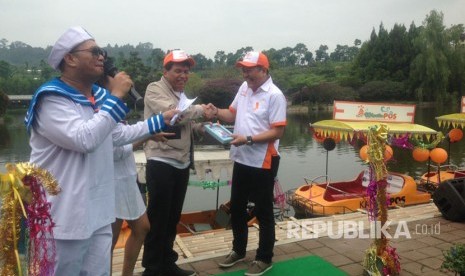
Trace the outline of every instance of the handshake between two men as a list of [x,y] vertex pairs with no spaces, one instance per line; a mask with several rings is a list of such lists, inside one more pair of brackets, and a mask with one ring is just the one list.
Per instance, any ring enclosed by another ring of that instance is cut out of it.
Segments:
[[[180,123],[185,119],[181,111],[177,109],[170,109],[162,113],[164,121],[167,126],[174,126]],[[203,116],[208,120],[212,120],[217,117],[219,109],[210,103],[208,104],[202,104],[200,105],[203,111]],[[177,134],[172,132],[164,131],[153,135],[151,139],[158,142],[166,142],[174,137]],[[171,121],[176,114],[178,114],[174,122]],[[204,133],[204,130],[202,126],[201,132]]]
[[[203,112],[203,116],[206,120],[211,121],[215,119],[215,118],[227,123],[234,123],[235,115],[227,109],[220,109],[211,103],[208,104],[201,104]],[[164,121],[166,125],[175,125],[183,121],[184,117],[179,110],[175,109],[171,109],[164,112],[163,115]],[[152,136],[151,140],[159,142],[167,142],[177,134],[167,131],[158,133]],[[231,145],[238,146],[246,144],[247,140],[246,136],[240,135],[232,134],[233,139],[230,143]],[[177,113],[178,115],[175,122],[170,122],[171,120]],[[205,132],[203,127],[199,130],[203,133]]]

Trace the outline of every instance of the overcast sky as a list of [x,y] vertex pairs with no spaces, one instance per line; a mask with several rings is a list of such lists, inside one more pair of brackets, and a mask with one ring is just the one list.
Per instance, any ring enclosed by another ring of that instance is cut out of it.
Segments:
[[407,28],[413,22],[419,27],[431,10],[435,9],[444,13],[444,23],[446,27],[456,24],[465,24],[465,0],[194,0],[108,0],[0,0],[0,38],[5,38],[9,42],[20,41],[35,47],[45,47],[53,44],[60,35],[69,27],[77,25],[83,26],[93,35],[100,46],[130,44],[135,46],[140,43],[151,42],[155,48],[160,48],[164,51],[175,48],[181,48],[192,54],[201,53],[212,59],[217,51],[234,52],[239,48],[250,46],[257,50],[280,49],[284,47],[293,47],[298,43],[304,43],[312,53],[322,44],[328,45],[330,52],[339,44],[352,46],[355,39],[367,40],[374,27],[377,32],[381,21],[387,30],[391,30],[395,23],[404,24]]

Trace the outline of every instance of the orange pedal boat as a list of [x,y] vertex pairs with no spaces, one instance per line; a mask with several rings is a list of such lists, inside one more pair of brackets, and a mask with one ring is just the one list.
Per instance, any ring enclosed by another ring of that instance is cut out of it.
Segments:
[[[311,180],[305,178],[306,184],[299,187],[299,188],[287,191],[286,196],[287,203],[293,207],[297,217],[312,217],[348,213],[357,211],[359,209],[366,209],[367,205],[367,189],[370,177],[368,170],[364,170],[359,174],[357,178],[351,181],[334,182],[330,182],[328,176],[321,176]],[[430,194],[426,192],[417,190],[417,185],[412,177],[402,174],[390,172],[387,177],[387,191],[389,198],[389,207],[412,205],[430,202],[431,198]]]
[[429,165],[430,170],[422,175],[419,180],[419,188],[428,192],[433,193],[441,183],[452,179],[465,177],[465,169],[460,169],[455,165],[448,164],[446,165],[437,166],[435,165]]

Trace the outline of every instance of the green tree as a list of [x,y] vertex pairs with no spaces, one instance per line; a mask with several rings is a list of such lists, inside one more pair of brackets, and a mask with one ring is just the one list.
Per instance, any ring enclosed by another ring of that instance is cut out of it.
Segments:
[[155,70],[162,70],[163,68],[163,61],[166,54],[164,51],[159,48],[158,48],[151,50],[150,56],[148,60],[148,63],[151,68]]
[[236,79],[231,79],[214,79],[206,81],[204,85],[199,92],[199,97],[202,103],[212,103],[216,106],[220,108],[228,108],[235,96],[239,87],[243,81]]
[[463,23],[458,25],[452,26],[446,30],[446,34],[449,42],[451,46],[450,52],[448,58],[449,67],[451,73],[449,79],[448,92],[457,92],[456,94],[461,97],[464,93],[465,83],[465,29]]
[[8,62],[1,60],[0,61],[0,78],[6,79],[10,77],[11,77],[12,73],[13,72],[12,67]]
[[51,78],[56,72],[43,60],[41,60],[40,63],[39,67],[41,71],[40,76],[42,80],[47,80]]
[[294,49],[290,47],[286,47],[279,50],[281,52],[281,56],[280,65],[284,67],[286,67],[295,66],[297,62],[298,58],[294,55]]
[[350,60],[354,57],[351,51],[351,48],[347,45],[340,45],[338,43],[334,51],[329,56],[331,61],[339,62],[352,61]]
[[217,66],[224,66],[226,63],[226,56],[224,51],[217,51],[214,57],[214,64]]
[[379,81],[381,80],[376,80],[365,83],[358,91],[360,100],[365,101],[386,101],[407,100],[411,98],[411,97],[406,91],[404,83],[387,80]]
[[304,101],[308,101],[313,102],[330,104],[335,100],[356,100],[358,97],[357,92],[353,89],[349,87],[342,87],[336,83],[328,82],[323,82],[303,90],[304,96],[303,94]]
[[[416,36],[415,27],[413,24],[408,33],[403,25],[395,24],[393,28],[388,32],[381,22],[378,33],[373,29],[369,41],[365,42],[359,50],[357,55],[354,60],[352,69],[355,75],[359,78],[362,83],[379,80],[390,80],[400,82],[407,81],[409,77],[411,63],[415,54],[414,46],[413,42]],[[356,40],[354,43],[356,45],[360,42]]]
[[382,22],[379,27],[378,33],[375,40],[371,42],[375,45],[372,49],[370,65],[373,66],[372,79],[375,80],[380,80],[385,79],[389,77],[389,72],[385,66],[386,62],[386,57],[389,51],[389,35],[388,31],[384,28],[384,24]]
[[419,53],[412,62],[410,74],[410,81],[413,90],[417,92],[417,97],[421,100],[433,101],[438,100],[442,101],[447,98],[446,91],[448,81],[450,74],[447,57],[450,51],[448,41],[445,32],[445,27],[443,24],[443,14],[433,9],[423,23],[424,27],[421,31],[419,35],[415,40],[415,46],[419,49]]
[[200,75],[196,73],[191,73],[189,76],[189,80],[186,85],[185,90],[186,96],[189,98],[194,98],[198,96],[200,92],[204,85],[204,82]]
[[275,68],[281,66],[280,62],[281,60],[281,53],[277,50],[273,48],[271,48],[271,49],[263,51],[263,52],[268,58],[270,64],[270,68]]
[[141,58],[139,56],[138,52],[131,52],[129,58],[121,60],[121,66],[120,70],[124,71],[130,75],[132,80],[133,80],[135,89],[143,96],[145,94],[145,90],[147,86],[154,78],[150,73],[150,68],[144,65]]
[[300,65],[300,66],[309,64],[308,57],[308,53],[310,53],[308,50],[308,49],[305,44],[301,43],[299,43],[294,47],[292,55],[293,54],[295,56],[296,60],[295,64],[292,65]]
[[203,55],[199,53],[191,56],[195,60],[196,64],[194,68],[196,70],[204,70],[208,68],[211,68],[213,64],[213,62],[212,60],[207,58]]
[[244,47],[237,50],[234,54],[230,53],[227,54],[226,62],[226,66],[234,66],[238,60],[244,56],[248,52],[253,51],[253,48],[250,46],[246,46],[248,47]]
[[6,110],[8,105],[9,99],[7,95],[4,92],[0,91],[0,117],[2,117],[6,112]]
[[329,60],[329,56],[327,52],[328,48],[328,46],[326,45],[320,45],[319,49],[315,51],[315,61],[320,62],[324,62]]
[[310,65],[312,64],[314,60],[313,57],[313,53],[311,52],[307,52],[306,54],[305,52],[304,61],[305,59],[305,64]]

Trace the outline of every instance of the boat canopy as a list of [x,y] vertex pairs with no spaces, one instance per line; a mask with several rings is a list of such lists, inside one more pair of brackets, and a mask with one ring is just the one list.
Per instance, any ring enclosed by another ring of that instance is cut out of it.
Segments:
[[342,140],[350,140],[356,135],[366,135],[370,128],[374,126],[385,125],[388,129],[388,133],[396,137],[402,137],[406,135],[417,139],[424,138],[428,140],[435,138],[440,132],[430,128],[419,124],[415,124],[413,120],[415,113],[415,105],[406,105],[383,103],[376,103],[354,102],[334,101],[333,119],[319,121],[310,125],[314,132],[324,137],[335,137]]
[[320,133],[327,137],[336,136],[343,140],[351,139],[353,136],[359,133],[367,133],[370,127],[382,124],[386,125],[389,130],[389,134],[399,137],[407,135],[417,138],[426,137],[428,141],[433,136],[437,136],[438,131],[422,125],[411,123],[391,123],[375,121],[351,121],[329,120],[323,120],[309,125],[313,128],[314,132]]
[[461,101],[461,113],[456,113],[444,115],[435,118],[438,122],[439,127],[448,128],[452,127],[455,128],[459,128],[465,129],[465,96],[462,96]]
[[438,122],[439,127],[449,128],[451,125],[454,129],[459,127],[463,129],[465,128],[465,113],[455,113],[453,114],[449,114],[436,117],[436,119]]

